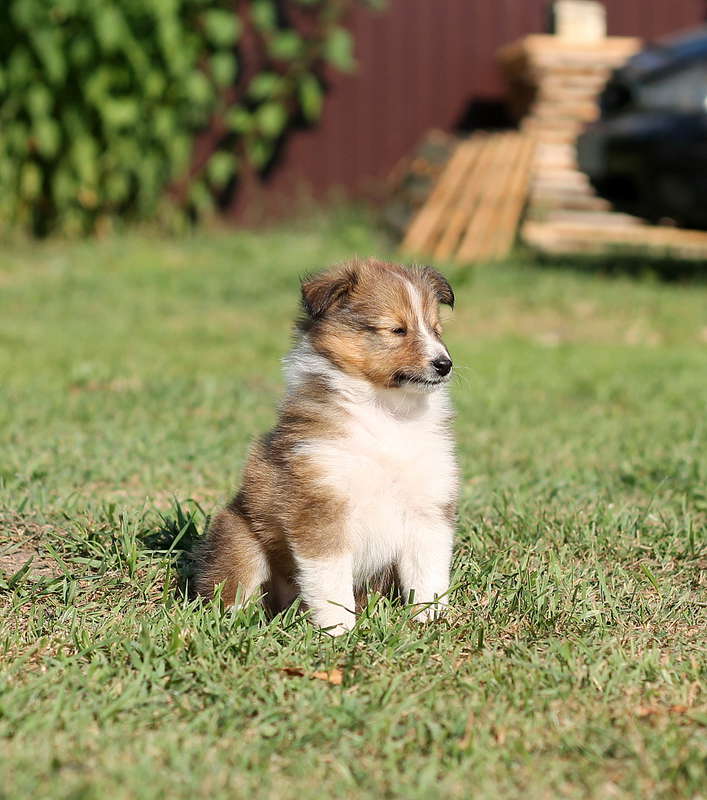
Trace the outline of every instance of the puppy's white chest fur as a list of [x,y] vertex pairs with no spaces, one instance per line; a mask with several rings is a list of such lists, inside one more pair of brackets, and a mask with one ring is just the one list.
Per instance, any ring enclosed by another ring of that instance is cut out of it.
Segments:
[[[342,520],[342,532],[353,555],[354,582],[359,584],[394,562],[406,548],[416,548],[421,537],[442,535],[448,539],[443,509],[454,501],[457,485],[457,474],[452,440],[448,429],[449,407],[447,393],[420,394],[356,392],[359,388],[347,380],[340,406],[343,419],[343,435],[332,440],[303,442],[298,451],[314,462],[322,481],[339,496],[346,499],[346,518]],[[441,551],[446,555],[449,543],[440,541]]]
[[453,462],[451,458],[451,446],[432,410],[428,410],[417,419],[397,419],[381,408],[371,406],[353,410],[346,426],[346,438],[341,442],[345,452],[342,463],[343,471],[341,478],[349,483],[349,491],[362,501],[366,498],[375,498],[370,505],[398,504],[407,512],[418,510],[429,513],[430,507],[445,501],[449,492],[449,482],[453,475]]

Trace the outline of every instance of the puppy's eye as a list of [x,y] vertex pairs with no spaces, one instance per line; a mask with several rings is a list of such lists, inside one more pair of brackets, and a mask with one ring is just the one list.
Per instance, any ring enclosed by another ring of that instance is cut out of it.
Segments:
[[407,329],[404,327],[400,327],[393,329],[391,332],[396,335],[401,336],[405,336],[407,333]]

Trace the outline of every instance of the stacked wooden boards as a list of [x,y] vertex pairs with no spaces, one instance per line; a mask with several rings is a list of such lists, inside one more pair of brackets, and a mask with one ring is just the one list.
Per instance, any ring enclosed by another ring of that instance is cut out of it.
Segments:
[[[523,226],[522,232],[524,240],[530,245],[547,253],[558,254],[582,253],[591,254],[604,254],[608,252],[642,254],[649,252],[654,255],[700,260],[707,259],[707,231],[699,231],[647,224],[631,218],[625,222],[612,219],[599,221],[594,214],[594,219],[580,218],[578,214],[576,218],[555,219],[551,224],[527,220]],[[608,214],[610,218],[623,216],[619,214]]]
[[477,133],[458,144],[427,200],[412,220],[401,246],[403,251],[412,255],[464,262],[497,260],[506,256],[512,248],[527,195],[527,183],[534,145],[531,135],[513,132]]
[[533,218],[544,218],[553,210],[607,211],[610,205],[595,194],[586,176],[578,168],[575,152],[575,142],[581,130],[598,116],[598,97],[612,70],[623,63],[640,48],[641,40],[630,37],[609,37],[593,42],[580,42],[549,35],[531,35],[502,49],[498,55],[509,85],[509,101],[514,112],[520,119],[521,130],[534,134],[537,146],[531,174],[527,214]]

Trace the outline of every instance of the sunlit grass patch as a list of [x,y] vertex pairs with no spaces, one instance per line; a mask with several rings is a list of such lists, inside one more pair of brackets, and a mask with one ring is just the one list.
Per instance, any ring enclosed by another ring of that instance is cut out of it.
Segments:
[[336,641],[316,631],[294,609],[270,621],[256,603],[234,612],[191,599],[189,549],[238,479],[249,439],[272,423],[281,388],[280,366],[298,305],[298,276],[355,253],[387,255],[391,248],[360,215],[342,215],[307,227],[162,240],[141,234],[95,243],[27,245],[0,254],[0,576],[0,795],[45,797],[322,797],[698,797],[704,790],[707,711],[705,696],[707,605],[707,434],[705,428],[706,287],[535,268],[523,261],[471,271],[450,269],[458,300],[446,333],[458,370],[453,390],[463,480],[450,615],[427,627],[411,624],[409,608],[374,596],[354,632]]

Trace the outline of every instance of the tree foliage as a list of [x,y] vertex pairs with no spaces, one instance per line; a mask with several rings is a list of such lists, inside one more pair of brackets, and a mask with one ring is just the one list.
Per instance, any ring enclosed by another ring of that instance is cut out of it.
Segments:
[[43,0],[6,0],[0,15],[0,228],[22,227],[40,235],[55,230],[73,234],[92,231],[101,221],[115,216],[147,218],[164,206],[165,196],[184,211],[198,215],[246,169],[260,170],[267,166],[280,139],[295,119],[316,120],[323,104],[322,66],[327,63],[344,70],[353,68],[352,40],[340,21],[354,0]]

